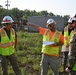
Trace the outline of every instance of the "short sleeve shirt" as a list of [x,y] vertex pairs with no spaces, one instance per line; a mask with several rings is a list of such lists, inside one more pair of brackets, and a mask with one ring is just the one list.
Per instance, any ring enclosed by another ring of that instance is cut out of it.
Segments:
[[[40,34],[43,35],[44,35],[46,28],[44,28],[40,27],[39,30]],[[61,33],[59,42],[60,42],[64,43],[64,37]],[[55,32],[52,32],[51,30],[50,35],[50,39],[51,39]]]

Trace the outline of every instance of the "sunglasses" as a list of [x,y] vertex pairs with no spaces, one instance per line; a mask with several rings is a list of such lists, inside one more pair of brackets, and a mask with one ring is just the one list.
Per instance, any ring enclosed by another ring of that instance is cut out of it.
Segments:
[[47,25],[51,27],[52,26],[56,26],[54,24],[51,24]]
[[4,25],[12,25],[12,23],[7,23]]

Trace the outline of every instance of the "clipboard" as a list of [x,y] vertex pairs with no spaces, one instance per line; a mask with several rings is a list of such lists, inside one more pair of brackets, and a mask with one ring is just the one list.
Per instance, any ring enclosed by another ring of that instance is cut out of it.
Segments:
[[55,43],[55,42],[44,41],[43,44],[43,45],[47,46],[45,45],[51,45]]

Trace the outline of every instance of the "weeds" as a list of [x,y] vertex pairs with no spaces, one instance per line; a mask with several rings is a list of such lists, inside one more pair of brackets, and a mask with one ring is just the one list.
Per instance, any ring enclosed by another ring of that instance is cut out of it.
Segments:
[[[32,33],[20,31],[18,33],[17,31],[18,40],[18,44],[15,52],[18,57],[20,67],[22,74],[23,75],[40,75],[40,68],[41,70],[40,66],[41,56],[42,40],[42,36],[38,33]],[[14,73],[12,68],[9,64],[8,70],[9,74],[10,74]],[[53,72],[51,71],[49,71],[48,74],[49,75]],[[1,69],[0,71],[0,75],[1,75]]]

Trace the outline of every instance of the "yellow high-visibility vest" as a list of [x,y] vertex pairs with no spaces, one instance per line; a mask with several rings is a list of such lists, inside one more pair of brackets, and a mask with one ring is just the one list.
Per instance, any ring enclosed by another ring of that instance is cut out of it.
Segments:
[[[42,46],[42,53],[47,54],[47,55],[56,56],[58,57],[59,56],[59,46],[48,46],[48,45],[46,46],[44,45]],[[61,33],[58,31],[56,31],[50,40],[50,31],[48,31],[48,33],[47,33],[47,30],[45,32],[43,36],[43,43],[44,41],[50,41],[50,42],[59,42],[60,36]],[[47,34],[46,33],[47,33]]]
[[72,31],[69,36],[68,33],[68,26],[64,28],[64,45],[67,46],[65,45],[69,44],[70,39],[72,35]]
[[8,37],[6,32],[2,27],[0,30],[1,37],[0,48],[0,54],[4,56],[7,56],[13,54],[14,52],[15,39],[15,32],[13,28],[11,28],[10,33],[10,40]]

